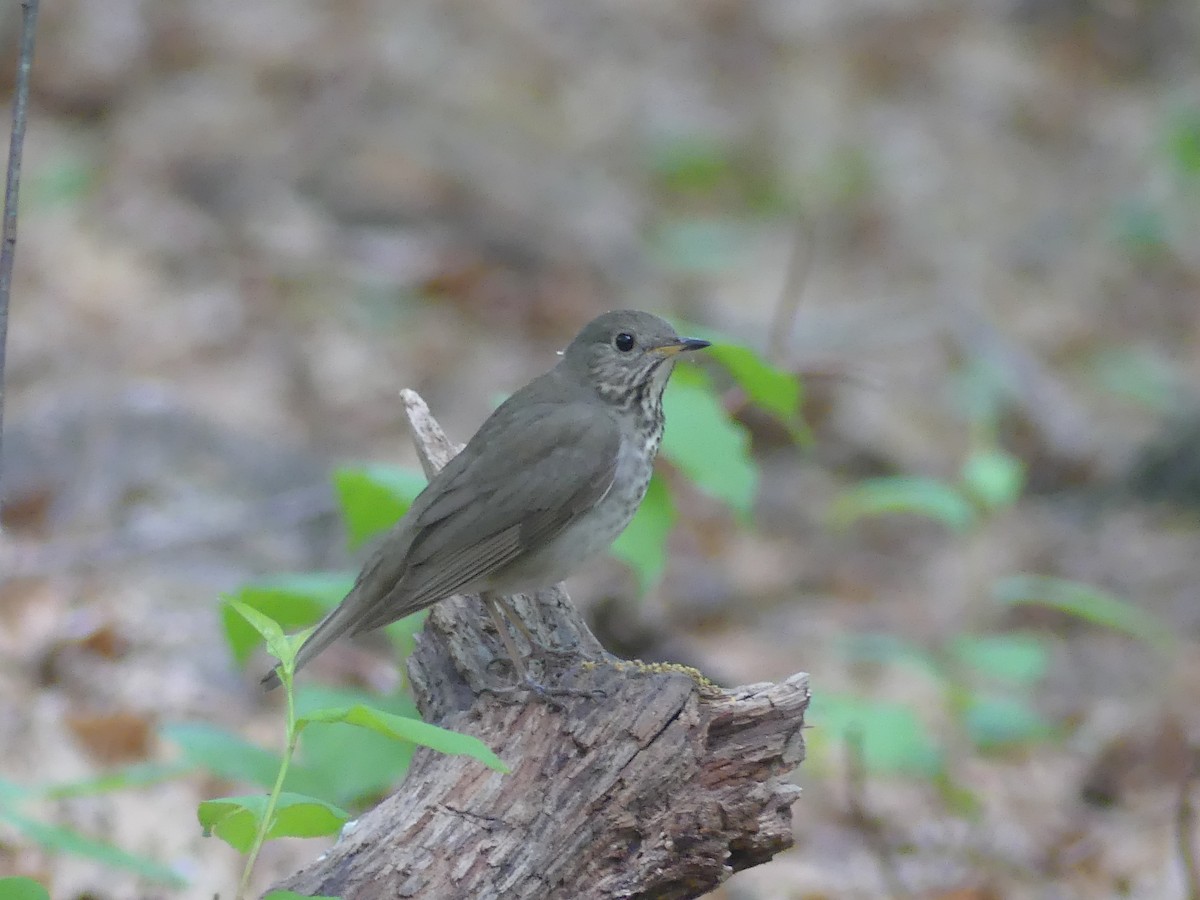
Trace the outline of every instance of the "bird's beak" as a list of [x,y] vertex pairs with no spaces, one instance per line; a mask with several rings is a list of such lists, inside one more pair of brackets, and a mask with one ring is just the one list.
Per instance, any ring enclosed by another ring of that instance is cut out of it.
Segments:
[[654,352],[667,357],[672,357],[678,354],[703,349],[710,346],[710,342],[705,340],[686,338],[680,338],[665,344],[650,349]]

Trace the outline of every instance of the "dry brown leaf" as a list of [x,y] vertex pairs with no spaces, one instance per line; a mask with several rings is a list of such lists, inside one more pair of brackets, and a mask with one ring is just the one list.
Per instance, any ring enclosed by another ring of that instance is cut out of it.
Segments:
[[153,742],[154,724],[150,718],[139,713],[128,711],[110,712],[71,712],[64,717],[65,724],[88,753],[101,763],[107,765],[144,761],[150,754]]

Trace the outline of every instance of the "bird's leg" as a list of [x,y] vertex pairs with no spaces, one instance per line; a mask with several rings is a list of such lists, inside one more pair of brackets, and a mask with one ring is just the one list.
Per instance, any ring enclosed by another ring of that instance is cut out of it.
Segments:
[[518,680],[517,684],[509,688],[493,689],[491,693],[503,694],[526,690],[532,691],[550,703],[553,696],[576,696],[594,698],[598,696],[605,696],[603,692],[564,688],[548,688],[532,677],[524,663],[501,616],[501,611],[505,612],[508,618],[530,643],[536,656],[537,651],[546,649],[536,641],[525,627],[505,599],[492,592],[483,592],[480,596],[514,666]]
[[535,638],[515,611],[506,598],[498,594],[490,594],[491,599],[528,643],[530,647],[530,657],[544,660],[557,659],[563,660],[574,659],[578,656],[577,650],[566,650],[546,647]]
[[[489,591],[481,593],[480,597],[514,667],[515,673],[520,682],[527,683],[533,682],[530,675],[510,634],[501,615],[501,610],[506,611],[512,619],[512,610],[503,599]],[[521,622],[519,626],[528,639],[530,635]]]

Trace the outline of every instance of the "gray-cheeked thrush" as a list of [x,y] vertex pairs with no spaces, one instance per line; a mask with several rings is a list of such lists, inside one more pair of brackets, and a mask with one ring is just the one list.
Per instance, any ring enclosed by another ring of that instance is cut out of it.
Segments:
[[[662,395],[679,353],[708,347],[707,341],[681,338],[664,320],[644,312],[627,310],[605,313],[587,324],[569,345],[556,366],[515,393],[492,413],[462,450],[428,484],[403,517],[379,542],[346,598],[319,625],[297,653],[297,670],[344,634],[356,634],[382,627],[458,593],[481,593],[519,676],[528,681],[524,665],[495,608],[498,604],[523,631],[502,596],[552,586],[607,549],[628,524],[645,494],[663,432]],[[274,669],[262,681],[269,688],[280,684]]]

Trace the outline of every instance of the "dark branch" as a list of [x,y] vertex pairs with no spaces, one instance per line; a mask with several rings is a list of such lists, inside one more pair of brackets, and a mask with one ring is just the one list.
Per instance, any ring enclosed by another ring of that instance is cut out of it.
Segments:
[[[4,379],[6,356],[8,313],[17,231],[18,193],[29,90],[29,78],[33,55],[38,5],[36,0],[23,0],[18,67],[12,106],[12,125],[6,179],[2,233],[3,237],[0,249],[0,451],[2,451],[3,418],[5,394]],[[3,495],[2,452],[0,452],[0,499]]]

